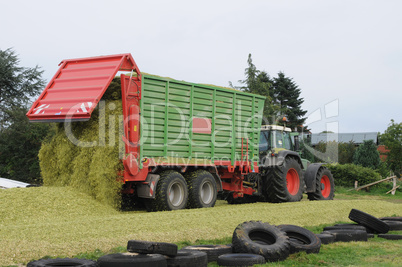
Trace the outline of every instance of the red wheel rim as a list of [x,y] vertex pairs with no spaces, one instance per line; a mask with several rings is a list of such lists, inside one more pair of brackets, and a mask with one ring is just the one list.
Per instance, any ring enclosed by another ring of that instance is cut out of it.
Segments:
[[300,185],[300,182],[298,173],[295,169],[291,168],[287,173],[286,178],[287,184],[287,188],[288,190],[291,195],[295,195],[298,193]]
[[329,177],[325,175],[324,174],[321,178],[321,193],[324,198],[327,198],[330,194],[331,190],[331,186]]

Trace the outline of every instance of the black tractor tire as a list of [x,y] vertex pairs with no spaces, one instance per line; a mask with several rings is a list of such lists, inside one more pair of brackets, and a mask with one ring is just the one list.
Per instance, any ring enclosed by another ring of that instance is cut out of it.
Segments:
[[176,256],[172,257],[166,257],[168,267],[207,267],[208,263],[208,258],[206,253],[204,252],[193,250],[194,251],[188,250],[179,250]]
[[262,255],[268,261],[272,262],[286,259],[290,253],[290,247],[289,238],[285,232],[273,225],[259,221],[248,221],[238,225],[234,231],[232,238],[232,247],[234,253],[249,253]]
[[290,254],[296,253],[301,251],[305,251],[307,253],[319,253],[321,245],[321,240],[312,232],[302,227],[294,225],[279,225],[277,227],[286,233],[289,238],[290,246]]
[[144,199],[144,201],[147,211],[164,211],[179,210],[185,208],[187,204],[188,196],[188,191],[187,184],[183,176],[179,172],[172,170],[167,170],[160,173],[160,178],[157,184],[154,199]]
[[341,225],[337,225],[324,227],[323,231],[332,230],[342,229],[355,230],[361,230],[366,231],[366,227],[363,227],[365,226],[354,224],[356,225],[348,224],[339,224]]
[[165,256],[158,254],[150,254],[128,253],[117,253],[105,255],[101,257],[97,260],[99,267],[130,267],[134,266],[139,267],[167,267],[167,262]]
[[219,266],[253,266],[256,264],[265,264],[266,262],[265,258],[263,256],[255,254],[243,253],[234,253],[232,254],[226,254],[219,256],[217,262]]
[[276,203],[287,202],[293,202],[300,201],[303,196],[304,187],[304,182],[301,165],[299,163],[294,157],[287,157],[282,165],[283,166],[278,166],[272,167],[268,169],[265,177],[263,194],[264,194],[266,199],[270,202]]
[[402,217],[382,217],[378,219],[384,220],[391,221],[401,221],[402,223]]
[[217,260],[220,255],[233,253],[232,252],[232,246],[231,244],[229,245],[196,245],[183,247],[181,250],[199,251],[204,252],[207,254],[208,258],[208,262],[218,261]]
[[172,243],[156,242],[137,240],[129,240],[127,246],[127,251],[134,253],[151,254],[160,254],[169,256],[173,256],[177,255],[178,250],[178,246],[177,245]]
[[335,229],[337,230],[332,230],[324,231],[320,234],[330,234],[334,236],[335,240],[335,242],[342,242],[361,241],[368,241],[367,232],[362,230],[342,229]]
[[315,180],[315,192],[307,193],[309,201],[310,200],[333,200],[334,196],[334,188],[335,188],[333,175],[332,174],[329,169],[325,167],[321,167],[317,173]]
[[62,258],[59,258],[55,259],[43,259],[29,262],[26,267],[40,267],[59,266],[63,266],[67,267],[71,266],[84,267],[97,267],[98,265],[95,261],[83,259]]
[[384,234],[388,232],[390,228],[388,224],[387,224],[383,221],[373,216],[362,211],[356,209],[352,209],[349,215],[349,219],[362,225],[369,229],[370,229],[375,233],[382,233]]
[[396,221],[386,220],[382,220],[390,227],[390,231],[402,231],[402,221]]
[[382,238],[390,240],[402,240],[402,235],[400,234],[378,234],[378,237],[381,238]]
[[215,205],[217,197],[217,185],[215,180],[211,173],[205,170],[197,170],[184,175],[188,186],[188,197],[187,208],[203,208],[212,207]]
[[334,243],[335,241],[335,237],[331,234],[316,234],[317,237],[320,238],[321,242],[321,244],[327,244]]

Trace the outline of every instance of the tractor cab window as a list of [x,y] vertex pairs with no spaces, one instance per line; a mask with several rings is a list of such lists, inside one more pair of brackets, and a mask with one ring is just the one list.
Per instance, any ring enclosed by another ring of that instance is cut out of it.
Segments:
[[290,135],[288,132],[283,132],[283,135],[284,139],[283,137],[284,144],[284,148],[288,150],[293,150],[292,147],[292,143]]
[[267,150],[271,149],[270,140],[270,132],[268,131],[261,131],[260,136],[259,151],[262,152],[269,151]]

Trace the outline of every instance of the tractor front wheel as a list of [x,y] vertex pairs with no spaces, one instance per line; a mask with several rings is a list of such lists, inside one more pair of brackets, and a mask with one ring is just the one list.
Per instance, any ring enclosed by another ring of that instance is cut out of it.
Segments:
[[317,173],[315,180],[315,188],[316,188],[314,192],[308,193],[308,199],[311,200],[332,200],[334,197],[334,181],[331,171],[324,167],[321,167]]

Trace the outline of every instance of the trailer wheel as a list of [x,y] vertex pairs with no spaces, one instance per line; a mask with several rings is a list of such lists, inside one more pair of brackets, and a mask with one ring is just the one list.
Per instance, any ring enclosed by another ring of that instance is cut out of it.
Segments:
[[164,211],[177,210],[185,208],[188,198],[188,191],[186,182],[184,178],[181,174],[176,171],[172,170],[168,170],[160,173],[160,178],[156,186],[155,199],[146,199],[145,204],[148,211]]
[[250,222],[245,222],[237,226],[233,234],[232,240],[233,250],[234,253],[249,253],[262,255],[268,261],[277,261],[286,259],[290,252],[290,247],[289,238],[285,232],[273,225],[259,221],[248,221]]
[[91,260],[81,259],[76,259],[66,258],[60,259],[62,258],[59,258],[55,259],[43,259],[35,261],[32,261],[27,264],[27,267],[37,267],[58,266],[69,266],[88,267],[98,267],[97,263]]
[[317,173],[317,174],[315,178],[315,188],[316,188],[315,192],[308,193],[308,199],[311,200],[332,200],[334,197],[334,179],[331,172],[326,168],[325,167],[321,167]]
[[217,197],[217,187],[216,182],[212,174],[205,170],[199,170],[188,173],[185,177],[188,185],[188,199],[187,208],[199,208],[214,207]]
[[276,166],[268,170],[267,177],[268,178],[265,184],[264,193],[269,201],[274,203],[287,202],[294,202],[299,201],[303,198],[304,182],[302,178],[302,173],[301,166],[295,158],[291,157],[287,157],[284,162],[282,166]]
[[[158,254],[150,254],[128,253],[117,253],[113,254],[104,255],[97,260],[99,267],[126,267],[130,266],[143,267],[163,267],[167,266],[167,262],[165,256]],[[62,265],[52,265],[55,266],[64,266]]]

